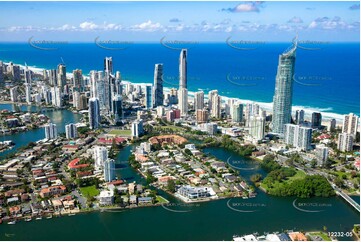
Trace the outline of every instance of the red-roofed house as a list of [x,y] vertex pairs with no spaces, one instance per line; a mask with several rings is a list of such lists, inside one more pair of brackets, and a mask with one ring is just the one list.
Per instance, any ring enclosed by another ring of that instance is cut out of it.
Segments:
[[79,164],[78,166],[79,161],[80,163],[80,158],[77,158],[73,160],[68,164],[68,168],[71,169],[78,169],[86,167],[87,167],[91,164]]
[[55,195],[59,195],[65,193],[66,189],[66,187],[62,185],[58,186],[53,186],[46,188],[41,189],[40,194],[39,194],[42,198],[46,197],[50,197]]

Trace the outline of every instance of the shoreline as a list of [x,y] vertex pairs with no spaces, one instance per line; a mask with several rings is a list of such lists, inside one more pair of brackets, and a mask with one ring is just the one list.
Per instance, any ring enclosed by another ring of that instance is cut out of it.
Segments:
[[[305,111],[305,117],[310,120],[312,112],[321,112],[322,114],[323,121],[328,121],[332,119],[336,119],[336,125],[342,125],[344,116],[350,113],[342,113],[344,114],[339,113],[329,112],[333,109],[329,107],[325,108],[297,105],[292,105],[292,115],[294,115],[296,110],[301,110],[301,109]],[[230,99],[234,99],[244,104],[253,103],[257,104],[268,113],[272,113],[272,109],[273,103],[264,101],[257,101],[245,99],[242,99],[238,97],[233,97],[221,95],[222,99],[222,103],[226,103]],[[37,74],[42,75],[44,70],[48,69],[34,66],[27,66],[29,70],[30,70]],[[122,80],[123,83],[131,83],[134,85],[148,85],[153,83],[137,82],[132,82],[128,80]],[[188,100],[192,100],[196,92],[202,90],[200,87],[197,91],[188,91]],[[68,79],[72,78],[73,74],[70,72],[65,73]],[[169,92],[172,87],[163,87],[165,92]],[[12,63],[21,67],[19,68],[25,69],[25,66],[17,63]],[[208,100],[208,95],[205,91],[205,100]],[[89,78],[91,76],[83,74],[83,77]],[[7,64],[10,62],[5,62],[3,63]]]

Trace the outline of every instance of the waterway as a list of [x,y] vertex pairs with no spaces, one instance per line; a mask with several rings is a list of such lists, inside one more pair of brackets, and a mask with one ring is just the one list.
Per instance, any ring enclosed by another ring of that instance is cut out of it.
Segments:
[[[31,106],[23,105],[19,106],[20,110],[24,112],[28,111],[29,112],[41,112],[50,118],[51,122],[55,123],[57,125],[58,133],[62,133],[65,132],[65,125],[69,123],[74,123],[78,122],[81,118],[81,114],[75,114],[68,110],[64,110],[46,109],[36,106]],[[45,138],[45,133],[44,128],[38,128],[36,129],[30,130],[26,132],[22,132],[11,135],[0,135],[0,141],[8,140],[12,140],[15,144],[13,148],[0,153],[0,159],[13,152],[20,147],[25,145],[31,142],[35,142]],[[17,110],[16,105],[12,104],[0,104],[0,110],[5,110],[13,111]]]
[[[359,213],[341,199],[337,197],[327,198],[297,199],[290,197],[274,197],[257,190],[257,198],[248,199],[236,198],[196,204],[184,204],[164,192],[160,194],[172,202],[168,209],[161,206],[140,208],[107,212],[97,212],[78,214],[76,216],[38,220],[30,222],[20,222],[15,225],[0,224],[0,240],[231,240],[233,235],[237,234],[242,235],[256,232],[260,234],[288,229],[301,230],[322,230],[325,225],[329,231],[335,232],[339,231],[346,232],[351,230],[354,224],[359,223]],[[253,173],[266,174],[255,161],[239,156],[235,153],[221,148],[208,148],[204,151],[239,168],[241,176],[248,180]],[[121,150],[117,157],[117,176],[130,182],[134,181],[145,185],[145,180],[133,169],[129,165],[127,161],[133,146],[127,146]],[[43,128],[5,137],[17,143],[17,147],[44,138]],[[66,122],[76,122],[81,117],[66,110],[47,112],[47,114],[59,127],[61,133]],[[345,237],[338,240],[345,240],[350,239]],[[309,212],[300,211],[298,207]],[[4,107],[0,104],[0,109]]]

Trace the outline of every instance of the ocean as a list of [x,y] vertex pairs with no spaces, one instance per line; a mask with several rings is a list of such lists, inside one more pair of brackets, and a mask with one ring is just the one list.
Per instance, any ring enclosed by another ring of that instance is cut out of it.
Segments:
[[[208,90],[218,89],[219,93],[223,96],[258,102],[266,108],[270,109],[274,92],[275,82],[279,55],[289,47],[292,43],[269,43],[259,44],[256,48],[238,49],[231,47],[225,43],[195,43],[188,46],[188,88],[191,93],[203,89],[207,95]],[[103,70],[103,60],[105,56],[113,57],[114,71],[121,71],[122,79],[135,83],[153,83],[154,63],[164,63],[164,85],[169,88],[178,87],[178,62],[180,50],[167,48],[160,43],[127,43],[127,48],[116,50],[103,49],[94,43],[67,43],[59,44],[56,50],[41,50],[33,47],[27,43],[4,43],[0,44],[0,60],[38,68],[55,69],[58,64],[64,62],[69,73],[74,69],[83,69],[83,74],[88,75],[91,70]],[[330,118],[342,119],[342,115],[352,112],[360,116],[360,48],[359,43],[329,43],[313,48],[306,48],[300,47],[297,51],[293,100],[293,110],[304,108],[308,116],[314,111],[320,111],[325,119]]]

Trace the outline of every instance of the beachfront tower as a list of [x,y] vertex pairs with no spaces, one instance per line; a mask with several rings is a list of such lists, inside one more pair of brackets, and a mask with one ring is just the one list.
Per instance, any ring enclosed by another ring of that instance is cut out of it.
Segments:
[[292,97],[293,91],[293,80],[295,63],[296,57],[296,53],[297,43],[294,43],[291,49],[288,50],[279,56],[279,61],[276,78],[275,91],[273,99],[273,108],[272,125],[272,129],[273,133],[283,134],[284,130],[284,125],[291,122]]
[[164,101],[163,86],[163,64],[156,64],[155,67],[154,74],[154,78],[153,97],[153,107],[162,106]]

